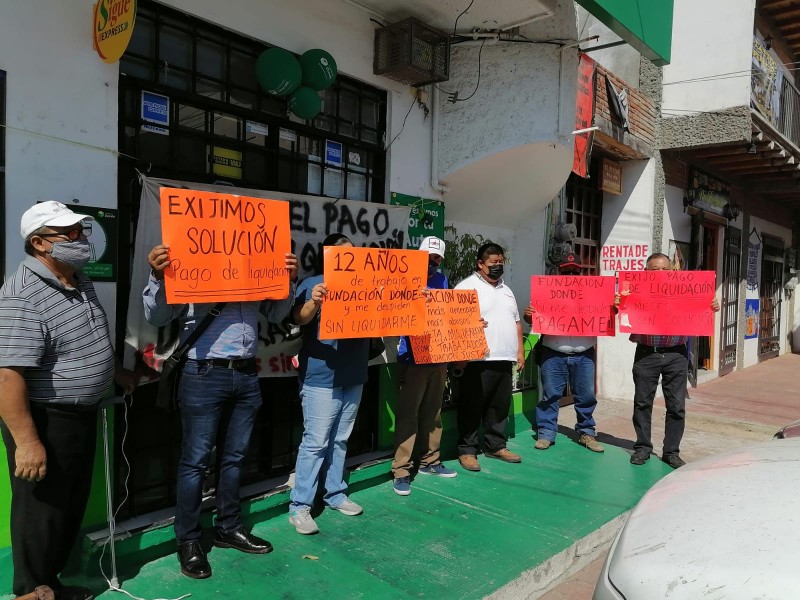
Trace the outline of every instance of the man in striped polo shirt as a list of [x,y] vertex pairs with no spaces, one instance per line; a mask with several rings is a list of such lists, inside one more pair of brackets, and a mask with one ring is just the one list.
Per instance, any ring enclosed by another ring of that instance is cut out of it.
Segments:
[[58,577],[77,538],[89,497],[94,459],[98,404],[116,378],[129,392],[135,385],[132,373],[116,368],[106,315],[91,283],[81,271],[89,259],[89,216],[77,214],[59,202],[49,201],[36,204],[22,215],[21,230],[27,256],[0,290],[0,428],[6,449],[11,481],[11,540],[14,569],[13,592],[19,596],[33,592],[41,584],[53,588],[57,599],[92,599],[90,589],[62,585]]

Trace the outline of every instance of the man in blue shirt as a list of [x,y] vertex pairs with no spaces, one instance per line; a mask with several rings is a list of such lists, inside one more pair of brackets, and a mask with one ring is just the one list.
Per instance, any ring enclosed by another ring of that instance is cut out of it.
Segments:
[[[418,473],[446,478],[456,477],[457,473],[440,463],[440,444],[442,432],[441,407],[446,380],[446,364],[415,364],[409,338],[402,337],[398,347],[398,379],[399,383],[395,427],[395,454],[392,466],[394,481],[394,491],[403,497],[410,494],[410,478],[413,467],[412,454],[418,432],[426,438],[426,452],[420,457]],[[429,257],[427,288],[432,289],[448,289],[447,277],[438,270],[444,258],[445,242],[438,238],[431,236],[422,240],[420,250],[428,251]]]
[[[212,576],[211,568],[200,544],[202,487],[210,462],[211,450],[217,445],[218,466],[216,492],[215,546],[256,554],[266,554],[274,549],[269,542],[246,531],[242,524],[239,498],[241,466],[248,446],[256,415],[262,402],[255,355],[258,337],[258,313],[263,313],[270,322],[279,323],[288,315],[294,299],[297,262],[296,255],[286,253],[286,264],[292,282],[289,296],[283,301],[228,302],[189,350],[182,372],[178,394],[183,436],[177,483],[175,528],[181,572],[190,578],[201,579]],[[163,271],[170,265],[168,246],[158,245],[149,252],[148,259],[152,272],[143,294],[145,316],[152,325],[161,327],[176,319],[180,320],[180,339],[184,341],[215,305],[211,304],[167,304]]]

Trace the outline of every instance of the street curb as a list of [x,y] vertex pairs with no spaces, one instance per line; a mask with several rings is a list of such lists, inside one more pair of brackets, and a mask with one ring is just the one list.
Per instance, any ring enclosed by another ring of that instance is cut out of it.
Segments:
[[578,540],[561,552],[551,557],[544,562],[524,572],[520,576],[489,595],[485,596],[483,600],[531,600],[538,598],[569,578],[608,551],[617,533],[626,521],[631,511],[626,511],[586,536]]

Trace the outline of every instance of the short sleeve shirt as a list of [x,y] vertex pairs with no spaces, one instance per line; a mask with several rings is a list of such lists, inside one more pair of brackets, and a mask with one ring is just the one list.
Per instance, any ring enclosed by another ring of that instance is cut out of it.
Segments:
[[518,331],[519,311],[515,297],[510,288],[501,279],[495,287],[477,274],[477,272],[456,285],[455,289],[475,289],[478,295],[481,317],[487,321],[489,325],[484,329],[490,354],[483,360],[492,361],[516,361],[519,347]]
[[92,283],[79,272],[76,277],[74,287],[65,286],[45,264],[33,257],[27,257],[0,290],[0,367],[23,367],[30,402],[47,404],[90,405],[99,402],[112,385],[115,363],[106,314],[99,302]]
[[[319,313],[309,323],[302,327],[303,345],[298,358],[298,370],[300,382],[311,387],[331,388],[346,387],[364,384],[368,378],[369,347],[370,343],[369,339],[319,340]],[[309,300],[314,286],[323,281],[323,276],[313,276],[304,280],[298,287],[295,298],[295,306],[304,304]]]

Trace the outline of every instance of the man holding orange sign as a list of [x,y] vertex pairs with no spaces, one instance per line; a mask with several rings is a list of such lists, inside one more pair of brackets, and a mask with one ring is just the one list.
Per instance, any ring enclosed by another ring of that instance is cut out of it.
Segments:
[[[163,237],[178,247],[174,254],[170,244],[156,245],[147,256],[152,271],[143,298],[146,319],[157,328],[176,320],[180,323],[180,341],[186,341],[198,326],[204,327],[182,362],[178,398],[183,437],[178,472],[175,527],[181,573],[193,579],[209,578],[213,572],[200,543],[202,531],[200,520],[203,484],[213,448],[217,444],[216,527],[214,546],[263,555],[273,550],[271,543],[246,531],[241,521],[240,492],[240,470],[262,400],[255,355],[258,336],[259,311],[271,322],[280,323],[290,312],[297,273],[297,259],[290,251],[288,212],[279,202],[165,188],[161,192]],[[188,263],[194,264],[193,272],[210,275],[181,279]],[[172,288],[172,298],[180,303],[172,304],[167,297]],[[266,263],[274,273],[260,271]],[[242,237],[251,225],[252,236]],[[249,270],[258,264],[256,275]],[[269,246],[269,257],[263,262]]]

